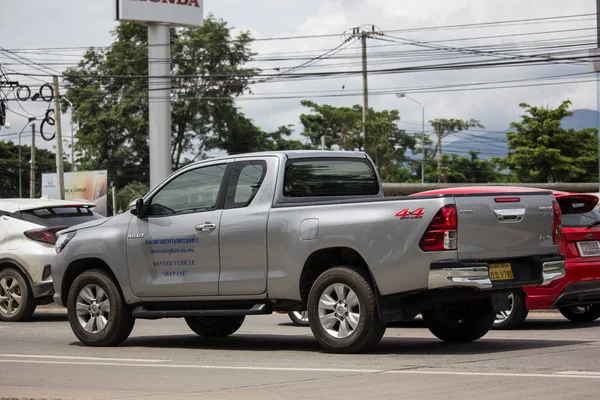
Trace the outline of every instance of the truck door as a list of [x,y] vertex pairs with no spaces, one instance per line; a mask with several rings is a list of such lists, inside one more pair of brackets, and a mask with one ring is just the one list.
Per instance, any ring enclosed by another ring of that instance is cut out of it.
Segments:
[[222,211],[226,193],[228,176],[232,162],[221,163],[184,170],[145,199],[148,207],[148,215],[143,218],[132,218],[129,226],[127,238],[127,260],[133,293],[140,297],[180,297],[217,295],[220,263],[219,256],[219,235]]
[[264,157],[260,159],[252,158],[237,159],[232,172],[221,222],[220,240],[221,256],[221,269],[219,283],[219,295],[245,295],[260,294],[266,291],[267,269],[267,225],[270,208],[273,200],[279,160],[275,157]]

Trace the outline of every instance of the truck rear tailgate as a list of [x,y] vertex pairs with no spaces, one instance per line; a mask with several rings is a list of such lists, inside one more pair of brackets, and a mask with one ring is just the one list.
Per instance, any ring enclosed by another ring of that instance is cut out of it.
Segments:
[[553,240],[554,218],[553,204],[554,196],[549,192],[524,192],[520,193],[496,193],[454,195],[458,214],[458,259],[463,260],[477,260],[510,259],[520,257],[555,254],[558,250]]

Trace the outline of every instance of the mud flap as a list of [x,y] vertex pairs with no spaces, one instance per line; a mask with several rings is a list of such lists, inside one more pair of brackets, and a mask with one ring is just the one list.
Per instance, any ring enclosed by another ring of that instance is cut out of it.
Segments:
[[504,292],[502,293],[496,293],[492,294],[490,298],[494,312],[498,313],[502,311],[508,310],[510,307],[508,296],[509,293]]

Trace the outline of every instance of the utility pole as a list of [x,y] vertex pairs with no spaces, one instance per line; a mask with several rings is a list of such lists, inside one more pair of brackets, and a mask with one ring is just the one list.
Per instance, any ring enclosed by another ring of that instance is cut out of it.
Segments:
[[[597,89],[597,112],[598,130],[597,134],[598,142],[598,166],[599,192],[600,190],[600,69],[596,69]],[[600,55],[600,0],[596,0],[597,38],[597,43],[596,56]],[[592,60],[592,65],[598,65],[595,59]]]
[[368,103],[368,82],[367,59],[367,39],[373,36],[380,36],[384,34],[376,30],[375,26],[371,25],[369,30],[359,27],[353,28],[350,38],[358,38],[361,40],[362,52],[363,98],[363,104],[362,121],[364,137],[364,150],[367,150],[367,142],[368,138],[367,125],[367,121],[369,108]]
[[54,101],[55,127],[56,143],[56,157],[57,179],[57,187],[59,199],[64,200],[64,175],[63,152],[62,142],[61,121],[61,116],[60,99],[58,78],[55,74],[53,77]]
[[437,142],[438,164],[438,183],[440,183],[442,178],[442,139],[443,129],[440,122],[436,122],[434,126],[437,137]]
[[32,132],[31,149],[30,172],[30,197],[31,199],[35,198],[35,181],[36,167],[36,163],[35,156],[36,158],[35,137],[35,124],[32,124]]
[[148,27],[148,44],[149,98],[149,139],[150,161],[150,188],[155,187],[172,172],[171,151],[171,82],[170,25],[161,23],[150,23]]
[[362,120],[364,136],[364,141],[365,151],[367,148],[367,117],[369,108],[368,105],[368,84],[367,61],[367,35],[361,33],[362,57],[363,79],[363,105]]

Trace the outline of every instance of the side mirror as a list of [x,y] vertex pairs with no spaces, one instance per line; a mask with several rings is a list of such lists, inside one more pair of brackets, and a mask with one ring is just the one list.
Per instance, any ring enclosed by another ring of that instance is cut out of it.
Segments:
[[130,204],[130,210],[131,214],[136,216],[139,218],[144,218],[147,214],[146,206],[144,202],[143,198],[139,198]]

